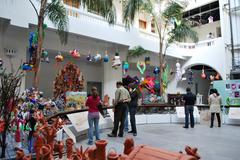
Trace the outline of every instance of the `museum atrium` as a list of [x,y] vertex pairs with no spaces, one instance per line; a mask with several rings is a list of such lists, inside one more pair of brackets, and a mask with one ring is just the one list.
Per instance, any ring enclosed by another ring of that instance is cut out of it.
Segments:
[[200,159],[207,160],[239,160],[240,127],[240,0],[0,0],[0,159],[9,159],[26,160],[30,159],[45,160],[59,159],[78,160],[194,160]]

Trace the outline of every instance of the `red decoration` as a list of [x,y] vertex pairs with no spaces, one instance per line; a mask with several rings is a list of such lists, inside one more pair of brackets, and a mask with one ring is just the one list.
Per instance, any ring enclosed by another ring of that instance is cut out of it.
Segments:
[[206,75],[203,67],[201,77],[202,79],[206,79]]
[[70,53],[74,58],[80,58],[80,53],[75,49],[73,50],[71,50]]

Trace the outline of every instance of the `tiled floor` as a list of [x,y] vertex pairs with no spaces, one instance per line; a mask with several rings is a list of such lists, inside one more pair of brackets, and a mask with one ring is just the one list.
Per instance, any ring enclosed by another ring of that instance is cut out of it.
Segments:
[[[240,145],[240,126],[236,126],[224,125],[220,128],[216,127],[211,129],[208,125],[196,125],[194,129],[186,129],[182,128],[182,125],[174,124],[154,124],[150,125],[138,125],[138,136],[134,138],[136,144],[145,144],[177,152],[181,150],[184,151],[185,145],[188,145],[199,148],[199,153],[202,157],[203,160],[240,160],[240,153],[239,149]],[[112,147],[120,153],[122,153],[123,148],[123,144],[125,137],[132,135],[130,134],[125,134],[124,138],[107,138],[107,133],[110,133],[110,129],[101,134],[102,139],[107,139],[108,141],[107,152]],[[79,146],[83,144],[84,148],[88,147],[87,140],[82,140],[75,145]]]

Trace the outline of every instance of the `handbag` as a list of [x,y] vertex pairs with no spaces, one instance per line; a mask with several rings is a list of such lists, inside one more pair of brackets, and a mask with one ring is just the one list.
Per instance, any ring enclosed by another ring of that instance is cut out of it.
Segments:
[[103,117],[105,117],[104,108],[103,110],[103,106],[100,102],[97,106],[98,109],[100,113]]

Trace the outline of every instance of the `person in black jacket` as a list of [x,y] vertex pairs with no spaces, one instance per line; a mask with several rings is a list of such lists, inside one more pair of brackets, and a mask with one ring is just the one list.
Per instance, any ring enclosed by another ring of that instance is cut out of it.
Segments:
[[129,91],[131,98],[131,100],[129,104],[129,105],[130,121],[132,130],[127,133],[133,133],[133,136],[137,136],[136,122],[135,115],[137,110],[138,102],[138,93],[136,88],[134,84],[130,84],[129,87]]
[[192,93],[190,88],[187,88],[186,91],[187,91],[186,95],[184,95],[183,99],[185,102],[185,126],[182,127],[184,128],[188,128],[189,126],[189,114],[190,116],[190,122],[191,128],[194,128],[194,115],[193,117],[194,106],[196,99],[196,95]]

